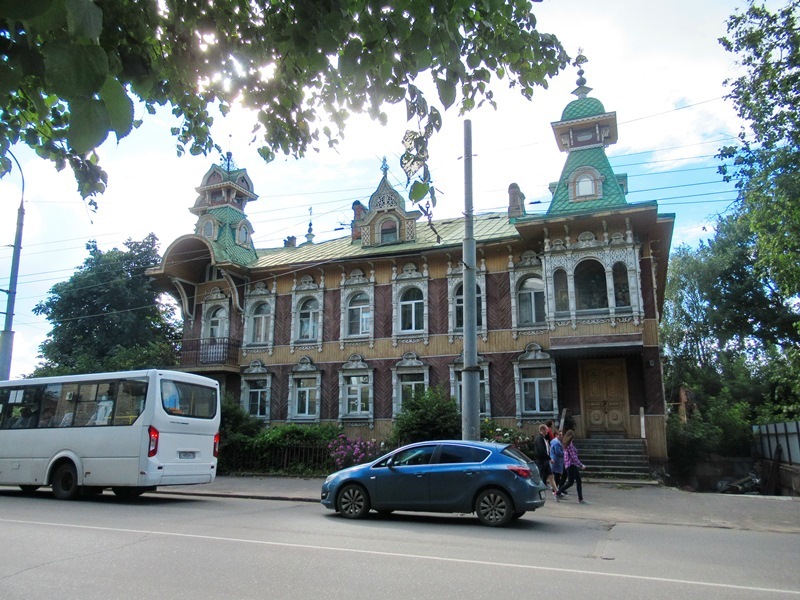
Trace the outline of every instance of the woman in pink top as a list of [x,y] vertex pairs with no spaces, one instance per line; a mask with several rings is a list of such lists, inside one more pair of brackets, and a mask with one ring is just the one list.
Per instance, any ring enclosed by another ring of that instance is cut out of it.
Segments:
[[558,489],[557,496],[560,498],[565,491],[575,483],[578,497],[578,503],[583,504],[587,504],[582,495],[582,484],[580,471],[586,467],[579,461],[577,450],[573,443],[574,435],[574,431],[570,430],[564,434],[563,442],[564,450],[564,466],[567,479],[561,485]]

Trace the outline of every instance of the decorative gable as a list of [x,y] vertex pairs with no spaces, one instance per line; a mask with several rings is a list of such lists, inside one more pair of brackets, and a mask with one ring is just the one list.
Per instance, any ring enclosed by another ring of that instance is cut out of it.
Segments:
[[362,246],[378,246],[417,241],[416,222],[422,214],[420,211],[406,211],[405,200],[389,183],[387,177],[388,167],[385,158],[382,165],[383,176],[376,191],[372,194],[366,208],[360,203],[354,204],[353,239],[360,239]]

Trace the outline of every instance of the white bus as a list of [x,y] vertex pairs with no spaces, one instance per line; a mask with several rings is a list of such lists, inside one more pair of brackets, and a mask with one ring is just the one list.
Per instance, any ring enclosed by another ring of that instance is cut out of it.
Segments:
[[17,485],[28,493],[48,484],[58,499],[74,499],[80,494],[98,493],[109,487],[120,497],[134,497],[160,486],[210,483],[215,479],[219,445],[220,404],[219,384],[211,379],[191,374],[160,370],[135,371],[41,378],[0,382],[0,485]]

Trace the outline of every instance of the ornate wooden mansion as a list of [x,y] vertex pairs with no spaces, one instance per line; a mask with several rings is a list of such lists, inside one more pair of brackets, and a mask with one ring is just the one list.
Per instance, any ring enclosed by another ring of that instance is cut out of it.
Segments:
[[[420,387],[443,385],[460,404],[462,359],[463,299],[461,256],[464,219],[434,221],[435,232],[387,181],[386,171],[366,206],[356,201],[350,236],[315,244],[311,233],[299,244],[290,236],[280,248],[255,249],[245,206],[258,198],[246,170],[229,167],[213,165],[203,177],[192,212],[197,216],[195,233],[178,238],[166,249],[162,264],[149,272],[159,287],[179,298],[185,327],[181,351],[181,368],[218,379],[250,412],[268,422],[339,423],[351,436],[380,439],[386,435],[404,400]],[[510,185],[508,211],[475,217],[474,231],[478,252],[477,290],[481,414],[501,425],[534,431],[537,424],[569,411],[579,437],[645,438],[650,459],[666,459],[665,410],[658,332],[674,216],[658,213],[657,202],[627,203],[627,176],[613,173],[604,149],[617,141],[616,113],[606,111],[581,78],[574,99],[552,125],[557,145],[567,158],[559,180],[551,185],[552,201],[546,214],[526,215],[523,195],[516,184]]]

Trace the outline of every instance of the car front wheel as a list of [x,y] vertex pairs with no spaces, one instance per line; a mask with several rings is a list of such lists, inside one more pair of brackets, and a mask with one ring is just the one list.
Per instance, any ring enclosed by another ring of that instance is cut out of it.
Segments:
[[475,504],[475,512],[480,522],[484,525],[495,527],[499,527],[507,525],[512,519],[514,515],[514,509],[513,504],[510,498],[506,493],[499,489],[488,489],[483,491],[477,496]]
[[337,501],[337,510],[343,517],[351,519],[356,519],[364,517],[370,511],[370,502],[367,494],[364,488],[356,484],[348,484],[343,487],[338,496]]

